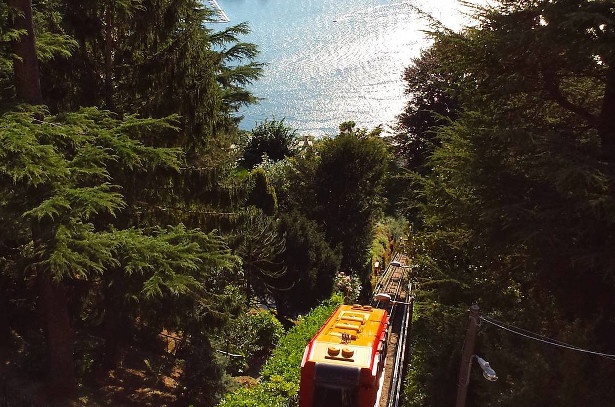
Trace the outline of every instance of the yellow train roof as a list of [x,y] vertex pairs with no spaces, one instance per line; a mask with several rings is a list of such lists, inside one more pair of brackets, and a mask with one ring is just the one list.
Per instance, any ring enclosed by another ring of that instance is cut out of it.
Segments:
[[385,327],[388,318],[385,310],[374,308],[370,306],[352,305],[341,305],[314,339],[312,347],[308,361],[348,365],[369,368],[372,361],[372,348]]

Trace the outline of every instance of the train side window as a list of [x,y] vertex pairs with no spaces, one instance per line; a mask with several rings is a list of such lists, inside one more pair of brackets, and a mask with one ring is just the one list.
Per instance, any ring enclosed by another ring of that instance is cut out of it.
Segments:
[[358,404],[358,387],[352,387],[348,388],[344,387],[329,387],[320,385],[316,385],[314,391],[314,402],[313,407],[356,407]]

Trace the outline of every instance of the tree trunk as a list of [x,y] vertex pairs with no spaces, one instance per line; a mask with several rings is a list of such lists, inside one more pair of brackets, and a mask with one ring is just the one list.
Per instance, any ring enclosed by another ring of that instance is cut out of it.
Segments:
[[[111,370],[116,368],[119,361],[120,337],[120,323],[121,319],[120,315],[120,311],[116,305],[115,299],[107,297],[108,293],[106,293],[106,297],[104,301],[105,307],[105,315],[103,324],[105,345],[105,351],[103,367],[106,371]],[[113,290],[108,287],[108,291]]]
[[108,371],[116,368],[121,361],[123,347],[129,342],[134,327],[129,314],[126,310],[126,306],[124,300],[126,292],[122,283],[122,271],[115,269],[108,269],[103,278],[103,299],[104,315],[103,324],[104,350],[103,371]]
[[[76,386],[73,358],[73,329],[70,322],[68,303],[67,288],[60,282],[53,281],[50,276],[45,274],[35,266],[35,271],[38,275],[39,292],[40,296],[39,309],[44,321],[43,327],[46,334],[48,365],[48,393],[53,398],[62,398],[75,392]],[[25,30],[27,34],[12,43],[13,51],[16,57],[13,62],[15,86],[18,98],[22,101],[32,104],[43,104],[40,82],[40,76],[36,51],[31,0],[7,0],[8,5],[18,10],[21,14],[13,19],[13,28]],[[35,249],[39,249],[42,241],[41,232],[45,230],[44,225],[32,224],[32,235]]]
[[51,398],[58,399],[71,395],[76,389],[73,354],[73,328],[71,324],[68,309],[68,301],[67,288],[61,283],[55,282],[47,275],[39,275],[40,302],[41,312],[43,317],[47,343],[48,369],[48,393]]
[[13,19],[13,28],[27,31],[25,35],[21,36],[19,39],[12,42],[13,53],[19,58],[14,58],[13,65],[15,86],[18,99],[21,101],[32,104],[43,104],[40,79],[38,60],[36,53],[35,39],[32,15],[32,4],[31,0],[7,0],[8,5],[18,10],[21,14]]
[[605,156],[611,159],[609,161],[615,160],[615,61],[609,65],[607,72],[605,91],[602,108],[599,120],[599,132],[604,156]]
[[8,299],[10,298],[6,281],[5,282],[6,278],[0,274],[0,347],[8,345],[11,335],[9,315]]
[[113,38],[114,16],[114,0],[110,0],[106,2],[105,13],[105,87],[105,107],[110,110],[114,110],[113,93],[113,53],[114,43]]

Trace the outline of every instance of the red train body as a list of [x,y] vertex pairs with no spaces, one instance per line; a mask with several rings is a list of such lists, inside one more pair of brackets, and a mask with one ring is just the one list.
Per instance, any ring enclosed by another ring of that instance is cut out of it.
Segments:
[[306,347],[301,366],[301,377],[299,399],[299,407],[373,407],[377,405],[381,392],[386,349],[389,318],[386,310],[358,305],[342,305],[332,315]]

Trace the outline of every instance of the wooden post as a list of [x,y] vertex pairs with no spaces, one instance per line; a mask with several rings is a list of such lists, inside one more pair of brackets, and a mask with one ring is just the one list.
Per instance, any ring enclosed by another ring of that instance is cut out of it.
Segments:
[[462,352],[462,356],[460,364],[458,388],[456,403],[456,407],[465,407],[466,398],[472,359],[474,352],[475,341],[480,319],[478,305],[474,304],[469,309],[470,313],[466,335]]

